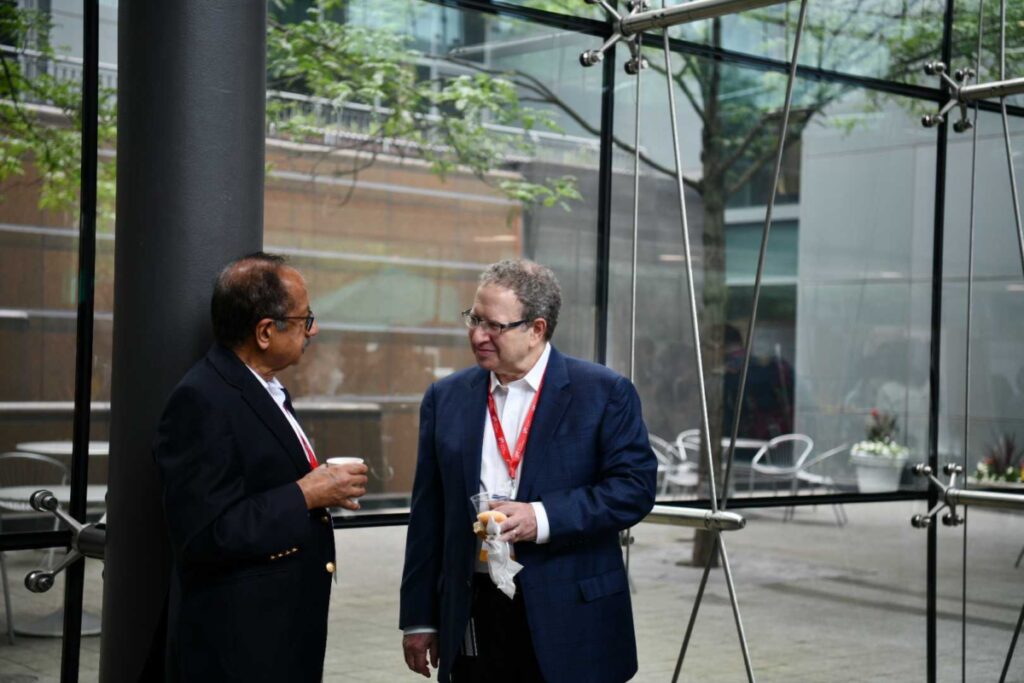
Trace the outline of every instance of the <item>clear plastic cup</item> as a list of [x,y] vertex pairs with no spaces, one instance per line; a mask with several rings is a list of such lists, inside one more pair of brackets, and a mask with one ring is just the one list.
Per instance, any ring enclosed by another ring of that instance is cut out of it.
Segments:
[[474,506],[477,512],[477,519],[485,528],[491,517],[490,513],[493,505],[502,502],[506,502],[510,500],[509,495],[487,492],[483,492],[471,496],[470,499]]

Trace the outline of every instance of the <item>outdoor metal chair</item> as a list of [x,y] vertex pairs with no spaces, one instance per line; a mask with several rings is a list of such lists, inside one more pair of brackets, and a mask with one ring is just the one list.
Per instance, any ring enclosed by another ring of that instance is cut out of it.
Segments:
[[[810,469],[837,454],[845,451],[846,445],[841,445],[812,458],[814,443],[809,436],[802,434],[788,434],[775,437],[759,449],[751,461],[748,482],[748,490],[753,492],[755,477],[771,479],[776,495],[779,490],[778,483],[784,483],[791,495],[796,496],[802,484],[817,488],[835,490],[836,486],[832,477]],[[833,504],[833,510],[838,526],[842,527],[847,523],[848,518],[841,504]],[[795,506],[788,506],[784,512],[783,521],[791,520],[795,513]]]
[[659,464],[659,483],[658,488],[659,496],[665,496],[674,488],[684,492],[693,490],[698,485],[698,478],[695,465],[687,459],[685,451],[678,448],[664,439],[653,434],[649,434],[651,445]]

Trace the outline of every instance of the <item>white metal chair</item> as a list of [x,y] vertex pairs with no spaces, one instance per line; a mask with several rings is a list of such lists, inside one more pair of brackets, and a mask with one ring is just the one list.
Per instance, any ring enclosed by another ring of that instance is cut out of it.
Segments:
[[676,437],[675,445],[678,452],[682,455],[684,460],[689,461],[687,454],[688,450],[693,452],[698,459],[700,455],[700,449],[701,431],[698,429],[688,429],[680,432]]
[[[60,461],[45,455],[23,452],[7,452],[0,455],[0,531],[2,531],[3,513],[29,513],[36,514],[29,504],[29,497],[34,489],[51,485],[68,486],[68,473],[66,465]],[[4,553],[0,551],[0,580],[2,584],[6,618],[8,640],[12,645],[15,641],[14,624],[6,562]],[[55,529],[60,525],[56,519],[53,524]]]
[[666,496],[673,487],[683,492],[693,490],[698,485],[698,479],[694,463],[688,461],[685,451],[678,448],[664,439],[653,434],[649,434],[651,445],[659,464],[659,496]]
[[[814,487],[835,490],[835,483],[831,477],[809,469],[845,450],[845,443],[816,457],[810,457],[814,447],[814,442],[809,436],[801,434],[787,434],[775,437],[757,451],[750,464],[748,490],[753,491],[755,476],[770,478],[777,495],[779,482],[787,483],[790,495],[797,495],[802,484]],[[847,523],[848,518],[841,504],[832,504],[838,526],[842,527]],[[784,513],[784,521],[791,519],[795,513],[795,506],[789,506]]]

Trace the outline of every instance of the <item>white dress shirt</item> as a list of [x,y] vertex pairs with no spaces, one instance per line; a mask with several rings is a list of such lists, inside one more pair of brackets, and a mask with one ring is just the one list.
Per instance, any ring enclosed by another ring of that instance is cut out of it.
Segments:
[[[514,453],[525,418],[542,382],[550,354],[550,345],[546,343],[540,358],[524,377],[503,386],[494,372],[490,372],[490,389],[493,394],[496,409],[510,453]],[[514,500],[524,466],[525,454],[517,469],[515,479],[510,477],[508,467],[499,450],[489,411],[486,411],[482,446],[480,491],[504,494]],[[546,512],[541,502],[532,502],[537,524],[537,544],[548,543],[550,532]]]
[[272,378],[269,382],[265,379],[251,367],[247,367],[266,389],[280,409],[288,421],[299,440],[301,446],[308,459],[309,455],[306,451],[305,444],[309,444],[310,451],[313,450],[312,446],[294,415],[285,407],[286,394],[283,386],[276,377]]
[[[514,453],[520,432],[530,405],[543,379],[550,354],[550,344],[546,344],[542,354],[531,370],[521,379],[502,386],[494,372],[490,372],[490,388],[493,393],[495,406],[510,453]],[[509,475],[508,468],[499,450],[488,410],[485,414],[481,463],[480,492],[504,493],[514,499],[525,460],[525,453],[517,469],[517,476],[513,480]],[[535,542],[539,544],[548,542],[550,535],[549,521],[542,502],[532,502],[537,524],[537,537]],[[409,635],[438,632],[435,626],[418,625],[404,629],[404,635]],[[486,564],[478,560],[476,570],[480,572],[487,572]],[[481,544],[477,541],[477,553]]]

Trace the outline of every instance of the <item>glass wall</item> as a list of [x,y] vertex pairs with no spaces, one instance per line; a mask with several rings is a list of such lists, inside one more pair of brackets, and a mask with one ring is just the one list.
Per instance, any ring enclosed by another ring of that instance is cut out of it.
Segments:
[[[832,490],[859,491],[857,469],[845,456],[880,421],[888,422],[894,440],[915,461],[927,458],[928,376],[935,151],[934,134],[921,127],[913,100],[843,86],[800,80],[794,93],[794,121],[766,256],[750,370],[739,425],[740,488],[758,488],[745,468],[760,444],[787,433],[809,436],[816,454],[835,453],[816,468]],[[752,306],[753,290],[785,84],[777,74],[680,55],[673,65],[687,209],[712,430],[727,436],[732,425]],[[640,244],[638,268],[635,377],[651,431],[672,444],[682,432],[699,427],[700,409],[686,288],[680,212],[672,174],[675,164],[667,137],[668,105],[662,55],[650,54],[654,67],[642,83],[644,125],[639,148],[646,159],[640,181]],[[626,372],[629,365],[633,182],[625,152],[616,164],[611,341],[613,365]],[[635,93],[622,87],[617,103],[618,137],[631,142]],[[913,482],[897,470],[893,489]],[[708,491],[685,488],[677,493],[705,497]],[[713,126],[720,138],[695,133]],[[741,86],[744,96],[727,95]],[[745,206],[730,207],[739,196]]]
[[[1011,192],[1001,116],[985,111],[978,116],[976,152],[972,131],[950,137],[945,218],[942,350],[939,431],[940,464],[953,463],[963,466],[970,487],[1017,493],[1024,489],[1020,474],[1023,454],[1018,437],[1024,433],[1024,365],[1021,361],[1020,325],[1024,274]],[[966,642],[964,652],[946,653],[945,680],[961,680],[953,675],[963,672],[967,680],[1000,678],[1024,599],[1019,583],[1019,552],[1024,539],[1008,531],[1018,520],[1016,513],[998,510],[968,509],[964,528],[940,528],[940,565],[949,569],[939,575],[938,593],[961,598],[940,631],[940,638]],[[1010,118],[1012,149],[1019,150],[1024,143],[1020,120]],[[1005,679],[1020,678],[1024,669],[1018,651]],[[1023,189],[1019,159],[1015,158],[1019,194]],[[972,200],[972,163],[976,170]],[[970,241],[973,213],[973,250]]]
[[[642,74],[637,287],[632,291],[635,80],[622,71],[628,50],[618,47],[613,83],[602,83],[602,68],[581,69],[578,55],[600,45],[604,19],[599,7],[536,0],[499,4],[494,14],[418,0],[352,1],[313,15],[309,1],[270,5],[265,249],[285,254],[306,276],[321,331],[300,365],[282,374],[319,454],[365,456],[372,472],[364,513],[405,512],[415,466],[419,400],[427,385],[473,362],[459,313],[471,304],[477,276],[492,261],[522,255],[553,266],[564,288],[564,307],[554,342],[564,352],[590,360],[606,339],[608,365],[633,377],[662,463],[661,501],[708,499],[699,457],[700,407],[668,108],[669,71],[677,109],[693,272],[714,448],[734,423],[742,357],[751,346],[752,365],[738,419],[740,443],[730,489],[740,505],[767,505],[776,494],[817,494],[812,505],[742,510],[749,527],[727,539],[755,673],[768,680],[838,680],[916,679],[926,677],[927,535],[906,523],[922,506],[923,485],[908,469],[929,456],[930,345],[940,341],[938,451],[978,478],[970,485],[1018,490],[1024,387],[1018,315],[1024,285],[999,118],[989,111],[980,119],[971,326],[967,329],[967,263],[970,210],[970,133],[950,139],[944,213],[941,329],[932,328],[937,142],[919,118],[939,106],[921,66],[941,54],[943,3],[878,1],[811,4],[780,184],[771,182],[786,76],[761,60],[787,60],[793,45],[798,2],[671,29],[677,48],[667,71],[661,50],[646,48],[651,67]],[[0,96],[5,132],[0,181],[0,449],[53,457],[57,479],[66,477],[73,405],[77,279],[77,143],[74,113],[80,99],[81,9],[71,0],[19,3],[2,31],[5,64],[16,69],[20,111]],[[967,530],[939,528],[937,628],[942,646],[937,654],[940,680],[994,678],[1005,655],[1022,598],[1013,579],[1021,543],[1005,513],[971,512]],[[404,674],[395,622],[404,528],[337,531],[342,570],[332,605],[328,674],[394,681]],[[670,677],[702,569],[700,543],[688,532],[642,524],[631,557],[642,682]],[[105,485],[113,298],[114,95],[116,87],[116,2],[101,2],[101,162],[94,343],[90,485]],[[714,570],[683,673],[694,680],[733,681],[745,678],[726,585]],[[50,552],[5,553],[16,626],[60,609],[61,590],[34,597],[19,587],[26,571],[55,560]],[[0,641],[1,674],[55,675],[60,640]],[[802,478],[773,476],[750,463],[771,438],[800,435],[769,458],[823,458]],[[977,54],[977,6],[957,5],[952,68],[971,65]],[[610,260],[600,260],[600,145],[611,145]],[[777,197],[755,332],[749,323],[765,208],[774,191]],[[888,485],[862,472],[854,444],[887,438]],[[985,14],[980,81],[998,77],[998,20]],[[51,529],[50,519],[2,508],[2,532]],[[38,457],[16,475],[0,471],[0,486],[49,484]],[[91,562],[85,611],[99,612],[101,564]],[[84,640],[81,680],[95,679],[98,639]],[[614,128],[601,131],[603,88],[614,89]],[[900,491],[907,500],[867,504],[850,494]],[[1024,148],[1020,117],[1010,116],[1015,149]],[[598,290],[608,275],[608,311],[599,311]],[[1016,466],[1016,482],[989,475]],[[1011,45],[1021,12],[1011,6]],[[1007,76],[1021,70],[1011,50]]]
[[[8,3],[0,10],[4,74],[0,81],[0,120],[4,129],[0,150],[0,344],[3,358],[0,379],[0,527],[2,533],[56,530],[54,517],[31,511],[26,497],[37,488],[49,488],[65,507],[69,501],[71,472],[78,292],[78,202],[81,158],[82,4],[68,0]],[[91,422],[92,445],[88,465],[88,515],[93,522],[103,514],[107,467],[112,333],[114,101],[116,85],[116,3],[100,2],[100,200],[97,247]],[[0,676],[56,678],[60,670],[64,588],[63,573],[49,591],[38,595],[25,589],[24,578],[30,571],[55,567],[63,557],[62,549],[9,551],[2,554],[9,604],[6,599],[0,648]],[[99,636],[102,598],[102,564],[91,560],[87,563],[82,635]],[[93,637],[82,640],[80,681],[97,680],[99,639]]]
[[[576,60],[588,38],[510,19],[409,2],[393,2],[387,7],[351,4],[344,19],[326,19],[340,36],[366,35],[372,41],[399,34],[389,65],[408,80],[403,91],[376,92],[383,101],[362,101],[358,94],[339,106],[326,100],[324,92],[270,92],[272,130],[268,140],[265,248],[288,255],[306,275],[321,331],[302,363],[282,377],[297,397],[296,406],[322,454],[366,456],[371,466],[371,493],[362,502],[365,513],[406,506],[414,473],[419,399],[429,384],[473,362],[460,312],[471,305],[479,272],[495,260],[526,255],[553,267],[563,287],[565,304],[554,341],[562,351],[589,359],[594,347],[600,72],[581,70]],[[412,100],[425,108],[396,138],[374,137],[401,118],[393,112]],[[501,104],[520,109],[512,121],[490,106],[491,89],[506,88]],[[485,107],[478,119],[448,95],[457,91]],[[572,193],[545,207],[546,192],[559,182],[572,187]],[[284,86],[294,74],[281,71],[273,83]],[[537,202],[521,201],[520,195],[539,191]],[[480,152],[506,153],[506,158],[473,156]],[[315,112],[297,131],[296,120]],[[270,73],[275,70],[272,37]]]

